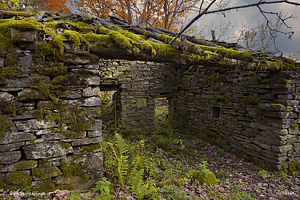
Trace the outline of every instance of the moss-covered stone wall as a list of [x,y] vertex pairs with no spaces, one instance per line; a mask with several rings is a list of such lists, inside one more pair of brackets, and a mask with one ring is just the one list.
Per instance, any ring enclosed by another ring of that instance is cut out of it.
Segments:
[[299,150],[300,146],[300,136],[298,127],[299,123],[299,98],[300,85],[299,82],[299,73],[295,71],[267,72],[269,71],[248,71],[236,69],[229,69],[200,66],[191,66],[187,67],[179,66],[177,75],[178,91],[173,94],[174,106],[174,127],[182,130],[191,132],[206,140],[211,143],[221,147],[225,150],[234,153],[240,157],[243,157],[259,165],[277,170],[284,169],[299,170],[300,158]]
[[76,190],[91,188],[97,180],[102,177],[103,172],[102,159],[102,124],[100,118],[101,99],[99,98],[100,86],[99,64],[97,59],[89,54],[82,52],[67,51],[65,47],[58,53],[54,47],[45,42],[41,42],[38,38],[37,28],[32,24],[33,18],[17,21],[12,20],[0,23],[1,28],[0,35],[1,46],[0,51],[0,182],[0,188],[14,190],[23,189],[27,186],[33,186],[33,191],[45,192],[57,189],[72,189]]

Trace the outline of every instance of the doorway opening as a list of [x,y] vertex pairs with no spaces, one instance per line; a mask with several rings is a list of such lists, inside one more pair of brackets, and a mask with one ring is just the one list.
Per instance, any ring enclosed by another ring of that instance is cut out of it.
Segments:
[[118,89],[117,87],[101,87],[99,96],[101,100],[101,119],[103,124],[107,124],[113,122],[117,122],[119,118],[119,112],[118,105],[119,101],[118,94],[119,94]]
[[155,105],[154,122],[155,129],[160,131],[168,129],[170,124],[169,123],[170,118],[169,111],[169,102],[168,98],[164,97],[160,98],[155,98],[154,101]]

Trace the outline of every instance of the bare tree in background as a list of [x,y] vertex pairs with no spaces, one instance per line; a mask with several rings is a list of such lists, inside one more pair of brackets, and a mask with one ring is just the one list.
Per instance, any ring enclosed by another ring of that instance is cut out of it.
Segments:
[[[297,3],[293,1],[285,0],[278,0],[268,1],[258,0],[254,3],[242,5],[231,6],[227,6],[226,1],[222,0],[200,0],[198,4],[198,6],[197,10],[198,14],[184,27],[181,30],[177,35],[170,43],[171,45],[178,38],[194,23],[198,20],[205,15],[216,13],[220,13],[224,15],[224,17],[227,11],[233,10],[246,9],[244,8],[256,7],[264,18],[266,22],[266,26],[268,30],[270,35],[273,39],[275,50],[279,51],[276,45],[276,43],[275,38],[277,33],[285,34],[290,40],[294,32],[291,27],[287,24],[287,20],[293,18],[293,14],[287,17],[283,17],[281,13],[277,12],[267,11],[263,9],[262,8],[263,5],[282,4],[288,4],[296,6],[300,6],[300,3]],[[268,16],[268,15],[272,15],[276,16],[279,22],[280,22],[287,27],[290,31],[286,32],[282,31],[271,26],[271,22]],[[210,10],[213,6],[217,6],[217,9]]]

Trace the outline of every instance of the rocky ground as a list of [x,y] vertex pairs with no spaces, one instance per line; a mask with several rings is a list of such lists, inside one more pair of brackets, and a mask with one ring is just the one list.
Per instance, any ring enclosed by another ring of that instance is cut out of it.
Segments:
[[[172,198],[167,194],[165,190],[161,190],[158,196],[162,199],[192,199],[191,196],[196,196],[201,199],[267,199],[271,200],[288,199],[300,199],[300,174],[296,172],[291,175],[279,174],[276,172],[267,172],[252,164],[229,153],[225,152],[219,148],[202,141],[187,141],[192,143],[194,153],[195,152],[200,152],[205,156],[201,157],[197,157],[193,156],[189,157],[181,155],[179,160],[188,168],[197,169],[198,164],[207,159],[208,164],[207,166],[217,177],[220,180],[218,185],[212,186],[203,184],[199,185],[195,183],[191,183],[187,178],[182,187],[177,187],[181,195],[176,198]],[[36,195],[24,195],[21,191],[12,192],[8,192],[0,189],[0,199],[93,199],[97,194],[92,191],[94,190],[70,192],[71,191],[58,190],[51,192],[42,198]],[[129,193],[125,188],[115,187],[113,193],[119,197],[115,199],[124,199],[128,200],[133,199],[137,199],[133,194]],[[165,158],[172,164],[177,165],[179,156],[166,154],[165,154]],[[187,160],[193,160],[193,165],[189,165]]]

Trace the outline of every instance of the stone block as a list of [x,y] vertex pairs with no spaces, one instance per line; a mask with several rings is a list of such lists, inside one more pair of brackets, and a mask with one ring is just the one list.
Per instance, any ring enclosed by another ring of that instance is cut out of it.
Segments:
[[88,131],[87,133],[88,137],[98,137],[102,136],[102,130],[98,131]]
[[17,37],[18,39],[18,41],[27,42],[35,42],[37,39],[37,32],[35,31],[21,31],[12,27],[10,29],[11,34],[11,38]]
[[50,141],[50,142],[41,143],[25,146],[21,147],[24,151],[27,159],[40,159],[56,157],[64,156],[68,154],[73,152],[73,148],[70,146],[66,148],[67,147],[63,146],[59,143],[54,141]]
[[37,76],[28,76],[30,77],[18,78],[14,78],[5,80],[7,81],[7,83],[6,87],[21,88],[25,88],[34,83],[35,82],[35,78],[37,78]]
[[286,145],[278,146],[272,145],[272,149],[274,152],[281,153],[285,153],[290,151],[294,148],[293,147],[292,145]]
[[86,190],[86,188],[90,188],[95,185],[95,180],[88,180],[87,182],[83,183],[74,183],[72,190]]
[[78,176],[73,176],[67,177],[59,176],[54,179],[54,183],[58,185],[68,185],[80,182],[81,178]]
[[93,127],[87,129],[87,131],[101,131],[102,129],[102,120],[95,120],[95,123]]
[[83,145],[94,144],[101,143],[102,141],[102,137],[95,137],[93,138],[88,138],[76,139],[72,144],[72,146],[79,146]]
[[8,101],[12,101],[14,98],[14,96],[5,92],[0,92],[0,102]]
[[282,119],[289,118],[291,115],[291,117],[295,117],[296,115],[295,113],[291,114],[293,113],[285,112],[275,112],[265,111],[267,112],[263,112],[262,114],[269,117],[278,118]]
[[91,76],[93,77],[88,77],[86,80],[87,85],[95,86],[99,86],[100,84],[100,77],[98,76]]
[[278,145],[283,145],[284,143],[285,138],[286,140],[285,136],[270,135],[266,136],[257,135],[256,137],[255,135],[255,140],[258,140],[256,141],[269,144]]
[[21,151],[11,151],[13,152],[8,152],[0,153],[0,164],[4,164],[6,165],[14,163],[20,160],[21,156]]
[[10,172],[23,170],[27,170],[32,169],[37,167],[38,162],[33,160],[29,160],[31,161],[21,161],[13,164],[0,166],[0,172]]
[[290,94],[294,92],[295,92],[295,87],[289,87],[283,88],[279,88],[273,87],[276,88],[272,90],[272,93],[275,94],[289,94],[290,92]]
[[258,146],[253,144],[245,143],[246,144],[242,145],[248,149],[250,149],[257,152],[261,152],[262,149]]
[[282,104],[286,106],[291,106],[295,107],[298,106],[299,102],[300,101],[294,100],[284,100],[276,99],[273,101],[277,104]]
[[83,90],[83,97],[91,97],[95,96],[93,97],[98,97],[100,93],[100,88],[98,87],[91,89],[93,88],[89,87]]
[[147,99],[143,98],[140,98],[136,100],[136,105],[138,109],[142,108],[147,107]]
[[4,58],[0,57],[0,67],[4,67]]
[[285,94],[283,95],[278,95],[278,99],[290,100],[293,99],[293,95],[291,94]]
[[25,142],[19,142],[15,143],[3,145],[0,145],[0,152],[7,152],[11,151],[18,150],[22,147],[21,146],[25,145]]
[[289,131],[288,130],[289,134],[295,135],[299,133],[299,128],[297,127],[295,128],[290,128],[288,129]]
[[32,171],[32,173],[34,180],[44,180],[49,179],[53,177],[56,177],[62,175],[62,173],[57,167],[53,166],[52,167],[34,168]]
[[17,132],[7,132],[3,138],[1,138],[0,143],[0,145],[3,144],[1,145],[5,144],[16,143],[20,142],[33,140],[37,138],[33,133]]
[[81,91],[66,91],[68,92],[65,92],[59,96],[62,98],[73,99],[80,99],[82,94]]
[[65,62],[67,64],[82,65],[91,64],[92,61],[91,60],[88,56],[77,54],[75,55],[71,53],[66,53],[66,57]]
[[19,66],[22,68],[26,67],[30,67],[32,63],[32,55],[26,55],[28,56],[20,57]]
[[16,127],[17,127],[18,131],[31,132],[33,132],[33,130],[37,130],[36,124],[37,120],[35,119],[31,119],[33,120],[16,121],[14,122]]
[[92,64],[94,65],[84,65],[84,68],[87,69],[98,70],[99,69],[99,65],[98,65]]
[[100,98],[98,97],[92,97],[84,99],[84,103],[83,103],[80,105],[86,107],[101,106],[101,102],[102,102]]

